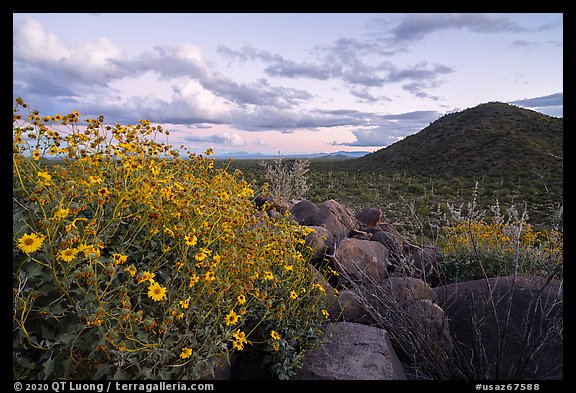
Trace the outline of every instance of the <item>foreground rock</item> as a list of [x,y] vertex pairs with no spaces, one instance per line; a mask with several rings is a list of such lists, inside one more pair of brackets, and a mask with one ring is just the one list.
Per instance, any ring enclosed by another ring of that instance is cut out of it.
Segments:
[[332,233],[335,238],[342,238],[347,237],[350,232],[357,226],[357,220],[349,209],[334,200],[328,200],[321,204],[312,220],[312,225],[325,227],[327,229]]
[[291,211],[292,215],[299,224],[304,225],[313,225],[313,220],[315,216],[319,209],[313,202],[306,200],[302,200],[292,206]]
[[319,348],[305,356],[302,367],[298,369],[296,375],[293,379],[304,380],[402,380],[406,379],[403,369],[392,347],[386,331],[382,329],[349,322],[340,322],[332,325],[328,328],[326,333],[331,335],[330,339]]
[[[374,280],[378,282],[388,277],[388,269],[389,265],[388,258],[388,249],[380,243],[367,240],[363,240],[351,238],[345,238],[337,245],[334,257],[336,269],[342,278],[349,278],[353,280]],[[346,285],[345,281],[341,284]]]
[[474,363],[474,369],[483,379],[563,379],[563,282],[558,280],[552,280],[547,286],[544,277],[532,276],[517,276],[515,282],[512,276],[464,282],[434,288],[440,305],[444,310],[449,320],[450,332],[462,351],[464,357]]

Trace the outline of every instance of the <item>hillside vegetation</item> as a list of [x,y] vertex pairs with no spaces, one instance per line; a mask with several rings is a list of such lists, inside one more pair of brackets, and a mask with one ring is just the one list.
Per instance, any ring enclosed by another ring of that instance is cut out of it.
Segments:
[[[419,132],[383,149],[360,158],[338,161],[310,160],[310,189],[304,197],[316,202],[334,198],[358,211],[367,206],[381,207],[389,220],[401,223],[407,221],[405,215],[415,213],[428,219],[431,213],[447,203],[459,205],[471,200],[474,191],[479,206],[486,208],[498,203],[502,206],[527,204],[531,224],[549,228],[558,227],[562,209],[563,191],[563,120],[503,103],[489,103],[459,112],[446,115]],[[232,167],[241,169],[248,180],[260,184],[264,183],[263,171],[256,160],[241,160],[230,163]]]

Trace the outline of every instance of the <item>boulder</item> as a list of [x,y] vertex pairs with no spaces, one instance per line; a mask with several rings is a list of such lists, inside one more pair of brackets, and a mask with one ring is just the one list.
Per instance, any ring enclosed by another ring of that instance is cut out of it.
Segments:
[[323,292],[325,296],[324,299],[328,309],[333,303],[337,302],[338,296],[336,291],[331,285],[325,277],[312,265],[308,264],[309,269],[312,274],[313,279],[313,283],[321,286],[324,290]]
[[375,323],[374,319],[368,314],[363,305],[359,300],[355,292],[351,290],[345,289],[340,291],[337,300],[331,304],[327,311],[330,313],[331,320],[336,321],[361,323],[362,324],[371,325]]
[[331,325],[326,329],[329,339],[317,349],[307,353],[304,357],[302,367],[298,369],[293,379],[302,380],[402,380],[406,379],[402,366],[396,355],[385,330],[378,328],[350,322],[340,322]]
[[355,216],[359,221],[369,227],[375,227],[379,224],[382,215],[382,211],[377,208],[366,208],[360,212]]
[[418,330],[425,338],[427,352],[437,354],[436,359],[436,367],[444,367],[443,374],[448,376],[451,363],[439,364],[438,360],[448,360],[452,355],[454,346],[453,339],[449,330],[449,325],[444,311],[438,304],[427,298],[423,298],[406,304],[404,309],[410,321],[412,321],[412,328]]
[[456,345],[462,352],[463,356],[471,362],[477,377],[488,379],[514,379],[518,380],[563,379],[563,281],[552,279],[549,283],[544,277],[530,276],[507,276],[457,283],[433,288],[438,296],[439,305],[443,308],[449,321],[449,328]]
[[434,303],[436,303],[438,299],[437,295],[433,289],[421,279],[410,277],[390,277],[382,282],[382,288],[388,296],[398,302],[403,306],[420,300],[427,299]]
[[390,255],[390,259],[397,265],[401,264],[404,253],[402,244],[396,236],[389,232],[379,230],[373,234],[370,240],[378,242],[384,245],[388,250]]
[[319,209],[313,202],[306,200],[302,200],[291,207],[291,212],[296,221],[301,225],[312,225],[314,217]]
[[314,231],[307,235],[304,245],[305,250],[308,252],[313,260],[320,260],[324,259],[324,256],[332,250],[334,244],[333,239],[331,232],[327,229],[323,227],[315,226],[310,226]]
[[415,269],[414,273],[427,282],[434,286],[440,282],[441,276],[438,271],[438,262],[440,253],[437,247],[433,246],[411,246],[410,249],[408,258],[410,267]]
[[336,247],[333,259],[336,270],[339,274],[339,280],[344,286],[348,276],[351,280],[372,280],[379,282],[388,277],[388,250],[380,243],[367,240],[363,240],[350,238],[345,238]]
[[349,237],[352,238],[364,240],[371,240],[372,235],[369,233],[368,232],[356,229],[354,229],[349,233]]
[[342,238],[347,237],[351,230],[355,228],[357,224],[357,220],[356,219],[350,210],[341,204],[334,200],[327,200],[321,204],[318,210],[312,220],[312,225],[325,227],[327,229],[337,238]]

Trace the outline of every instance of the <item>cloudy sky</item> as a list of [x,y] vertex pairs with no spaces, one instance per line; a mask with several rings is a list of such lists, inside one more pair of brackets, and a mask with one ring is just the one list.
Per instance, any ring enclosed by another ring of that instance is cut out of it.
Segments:
[[421,130],[442,115],[490,101],[508,102],[559,117],[563,116],[563,15],[550,13],[466,14],[259,13],[255,14],[164,13],[136,14],[14,13],[13,18],[13,93],[46,115],[77,110],[84,118],[104,115],[107,122],[134,123],[141,118],[171,129],[170,144],[184,144],[198,153],[212,146],[217,154],[242,151],[281,154],[377,150]]

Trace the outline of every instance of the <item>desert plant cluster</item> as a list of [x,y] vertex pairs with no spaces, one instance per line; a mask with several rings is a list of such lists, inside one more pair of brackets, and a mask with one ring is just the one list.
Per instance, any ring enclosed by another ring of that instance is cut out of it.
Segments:
[[238,173],[215,167],[210,150],[201,155],[189,154],[185,147],[175,148],[167,143],[168,131],[142,120],[135,124],[106,125],[103,117],[82,120],[78,113],[42,115],[18,98],[13,109],[13,378],[47,379],[130,378],[206,378],[232,355],[257,346],[267,353],[271,369],[278,378],[287,378],[299,362],[302,352],[322,336],[321,325],[326,319],[324,288],[315,282],[302,254],[306,229],[287,220],[270,220],[266,214],[260,214],[252,201],[255,191]]
[[[560,372],[557,360],[550,368],[540,367],[543,349],[560,347],[563,337],[562,294],[563,264],[562,186],[515,190],[520,180],[482,178],[480,182],[346,169],[346,164],[282,159],[260,162],[215,161],[211,148],[199,155],[169,144],[169,131],[142,119],[135,124],[107,124],[103,116],[83,120],[79,113],[42,115],[19,98],[15,101],[13,122],[13,377],[32,379],[197,379],[212,378],[235,357],[255,350],[276,379],[294,378],[306,355],[330,338],[323,334],[328,324],[352,320],[386,330],[409,379],[512,379],[529,374],[543,378]],[[346,247],[359,247],[380,274],[341,270]],[[430,298],[401,303],[391,290],[397,284],[423,287]],[[470,318],[453,324],[469,323],[470,341],[466,345],[448,330],[448,316],[466,312]],[[363,314],[352,318],[337,296],[342,290]],[[368,205],[377,215],[371,224],[357,219]],[[315,213],[298,219],[300,201]],[[528,310],[518,321],[513,314],[519,306]],[[537,286],[532,299],[523,299],[531,285]],[[495,350],[489,349],[491,337],[499,338]],[[460,284],[469,298],[458,300]],[[506,358],[513,347],[518,359]],[[311,238],[323,246],[313,250]],[[423,260],[417,266],[415,254]]]

